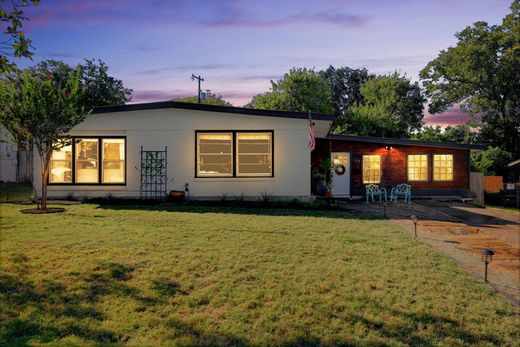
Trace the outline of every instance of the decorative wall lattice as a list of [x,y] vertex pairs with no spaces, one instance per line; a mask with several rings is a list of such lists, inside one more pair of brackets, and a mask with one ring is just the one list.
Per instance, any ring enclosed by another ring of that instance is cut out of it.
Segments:
[[164,151],[145,151],[141,145],[141,167],[140,171],[141,175],[140,195],[141,199],[152,200],[165,200],[167,196],[167,147],[165,147]]

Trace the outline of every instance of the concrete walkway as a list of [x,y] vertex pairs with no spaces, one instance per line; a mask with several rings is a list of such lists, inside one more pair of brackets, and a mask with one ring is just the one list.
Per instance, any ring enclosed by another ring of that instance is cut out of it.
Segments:
[[[454,260],[466,271],[478,279],[483,281],[483,274],[484,267],[480,253],[483,248],[490,248],[497,252],[489,266],[488,280],[490,285],[514,304],[520,307],[520,214],[489,208],[480,208],[467,204],[442,202],[430,200],[418,200],[410,205],[399,203],[395,205],[388,202],[386,209],[386,217],[414,238],[414,226],[410,217],[415,214],[418,218],[418,238]],[[383,206],[379,203],[367,205],[363,202],[342,202],[341,206],[353,212],[383,215]]]

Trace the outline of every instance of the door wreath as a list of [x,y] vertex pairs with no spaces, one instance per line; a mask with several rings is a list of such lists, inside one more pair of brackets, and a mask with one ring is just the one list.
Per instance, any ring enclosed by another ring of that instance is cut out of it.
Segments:
[[340,164],[341,165],[336,165],[334,170],[337,175],[342,175],[344,174],[346,170],[345,166]]

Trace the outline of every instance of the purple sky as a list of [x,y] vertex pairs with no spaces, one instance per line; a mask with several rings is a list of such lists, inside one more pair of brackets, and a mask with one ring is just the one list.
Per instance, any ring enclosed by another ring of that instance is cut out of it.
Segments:
[[[441,50],[455,43],[454,33],[477,20],[499,23],[508,11],[511,0],[324,0],[320,1],[286,0],[269,1],[257,0],[161,0],[42,0],[39,7],[25,11],[31,20],[23,28],[29,33],[36,51],[34,61],[20,61],[22,68],[43,59],[58,59],[74,65],[84,58],[100,58],[110,66],[111,73],[124,81],[125,85],[134,89],[133,102],[142,102],[162,100],[196,94],[196,83],[190,80],[191,73],[200,74],[206,79],[202,87],[218,93],[238,107],[247,103],[254,94],[268,90],[271,79],[277,79],[292,67],[306,67],[325,68],[330,64],[335,66],[366,67],[372,72],[382,74],[398,70],[416,81],[419,70]],[[455,110],[445,115],[425,118],[430,123],[449,124],[460,123],[461,113]]]

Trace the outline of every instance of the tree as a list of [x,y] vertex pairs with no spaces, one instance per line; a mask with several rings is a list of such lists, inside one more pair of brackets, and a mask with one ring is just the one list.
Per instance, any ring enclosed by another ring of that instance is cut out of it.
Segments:
[[423,141],[440,142],[443,141],[442,134],[442,130],[441,126],[436,125],[438,126],[432,127],[434,126],[424,126],[421,130],[416,133],[415,133],[410,137],[414,140]]
[[498,147],[490,147],[483,151],[473,151],[471,157],[471,162],[472,170],[477,172],[481,172],[485,175],[489,176],[502,175],[506,174],[506,167],[508,163],[512,161],[513,157],[510,153]]
[[50,73],[55,82],[61,84],[66,83],[79,69],[80,73],[80,86],[82,90],[82,103],[86,108],[100,106],[124,104],[131,100],[132,89],[126,88],[122,81],[108,74],[108,67],[102,60],[84,59],[84,64],[79,64],[74,68],[60,61],[54,60],[46,60],[39,62],[36,66],[29,68],[33,73],[41,78],[47,78]]
[[0,74],[4,74],[14,69],[16,65],[13,62],[9,61],[10,57],[23,57],[30,58],[34,55],[31,49],[31,40],[27,38],[23,32],[21,31],[23,23],[27,19],[24,15],[22,8],[29,5],[38,5],[40,1],[38,0],[24,0],[18,1],[14,0],[8,1],[2,0],[0,3],[0,17],[1,31],[8,37],[0,41]]
[[83,121],[89,112],[83,105],[83,91],[81,87],[81,69],[78,68],[65,82],[54,79],[50,70],[44,79],[33,69],[13,73],[0,81],[0,122],[16,139],[29,147],[34,146],[38,151],[41,167],[41,202],[38,207],[45,210],[47,206],[47,185],[49,174],[49,166],[53,151],[61,148],[70,142],[64,136],[71,128]]
[[481,138],[485,143],[512,151],[516,158],[520,156],[520,0],[514,0],[511,6],[511,13],[504,18],[501,25],[490,25],[485,22],[477,22],[455,35],[458,40],[456,46],[444,50],[419,73],[430,101],[429,107],[431,113],[439,113],[454,105],[460,104],[463,109],[471,114],[481,116]]
[[338,133],[351,131],[350,127],[351,121],[348,117],[349,113],[345,112],[353,105],[357,103],[362,104],[364,99],[361,93],[361,86],[368,80],[376,76],[372,74],[369,74],[367,69],[354,69],[347,67],[336,68],[331,65],[326,70],[320,71],[320,75],[327,81],[332,92],[332,101],[335,113],[338,118],[334,126],[334,132]]
[[327,82],[314,69],[300,68],[293,68],[280,79],[276,82],[271,81],[271,90],[265,93],[256,95],[246,107],[275,110],[299,112],[309,112],[333,113],[334,109],[332,103],[331,90]]
[[124,104],[130,101],[133,90],[128,88],[125,88],[122,81],[113,77],[108,74],[108,67],[104,62],[99,59],[96,61],[92,59],[85,59],[83,64],[77,65],[81,72],[80,84],[83,90],[84,90],[82,102],[84,106],[90,106],[117,105]]
[[[218,94],[212,93],[210,89],[205,91],[201,92],[201,102],[202,104],[222,106],[232,106],[232,104],[225,100],[224,100],[222,96]],[[177,102],[192,103],[198,103],[198,96],[191,96],[189,97],[179,98],[172,100]]]
[[460,143],[475,144],[477,143],[478,133],[471,130],[470,126],[466,124],[454,126],[447,126],[442,136],[442,141],[447,142]]
[[391,75],[381,76],[367,80],[361,87],[360,91],[364,101],[361,103],[357,102],[347,111],[351,129],[356,133],[360,135],[391,137],[408,137],[415,131],[419,130],[422,126],[424,97],[418,83],[412,83],[407,77],[399,75],[397,72]]

